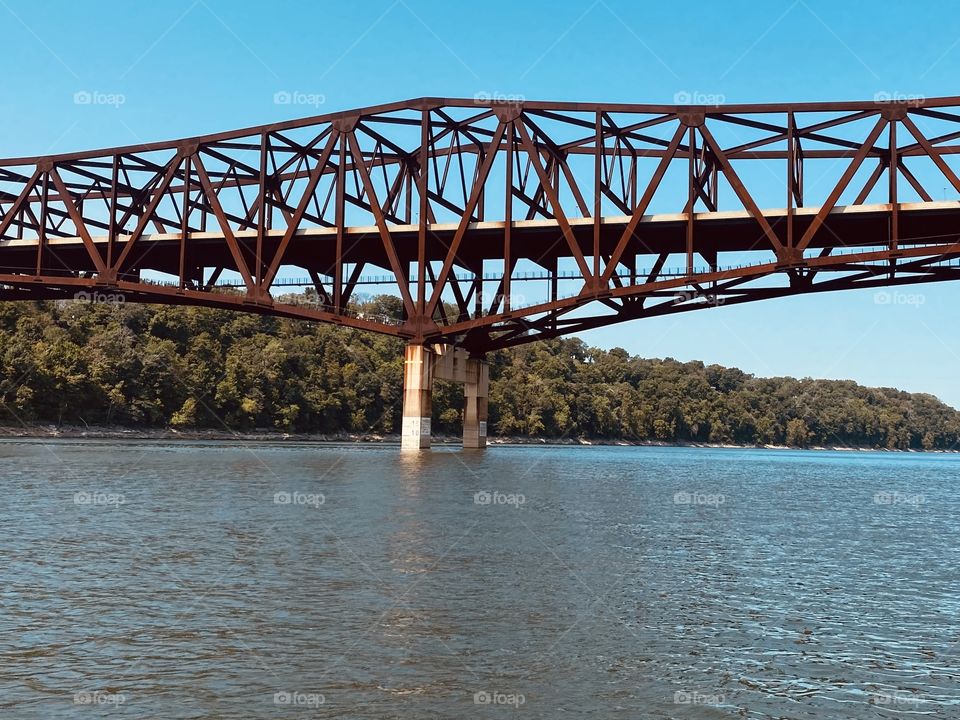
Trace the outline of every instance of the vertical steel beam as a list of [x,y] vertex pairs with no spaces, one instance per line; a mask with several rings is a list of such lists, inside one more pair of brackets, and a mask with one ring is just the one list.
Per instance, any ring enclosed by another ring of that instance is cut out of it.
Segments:
[[112,159],[110,200],[108,228],[107,245],[107,267],[112,269],[109,273],[111,280],[115,280],[112,270],[113,266],[113,261],[114,247],[118,230],[116,213],[119,195],[118,189],[120,154],[113,154]]
[[428,170],[429,158],[429,136],[430,109],[425,107],[421,110],[420,137],[419,170],[417,180],[419,199],[418,248],[417,300],[416,305],[418,316],[422,322],[429,320],[425,317],[426,303],[426,244],[428,213],[428,198],[429,176]]
[[346,156],[346,144],[342,135],[334,128],[331,133],[336,137],[339,144],[338,166],[337,171],[335,209],[336,241],[333,275],[334,281],[334,312],[339,314],[342,310],[343,280],[343,274],[344,260],[343,255],[345,224],[345,178]]
[[189,231],[190,199],[191,159],[189,155],[184,161],[184,178],[182,194],[182,212],[181,227],[179,249],[179,287],[182,291],[186,284],[186,274],[185,270],[186,260],[186,248]]
[[258,184],[258,196],[259,204],[257,222],[257,235],[255,255],[255,279],[259,287],[263,287],[264,273],[263,251],[266,229],[266,220],[269,210],[269,202],[266,190],[267,167],[269,135],[266,131],[261,136],[260,160]]
[[601,146],[603,142],[602,131],[602,113],[598,108],[595,117],[594,155],[595,153],[594,172],[593,225],[593,274],[596,278],[601,276],[600,261],[601,210],[601,163],[602,159]]
[[786,236],[788,250],[792,251],[794,244],[794,219],[795,215],[794,206],[794,168],[796,160],[795,133],[795,119],[793,111],[787,113],[787,152],[786,163],[787,185],[787,219]]
[[694,222],[696,195],[696,161],[695,157],[696,139],[694,126],[689,126],[688,131],[688,199],[687,208],[688,212],[686,228],[686,275],[693,275]]
[[504,227],[504,266],[504,270],[502,291],[503,295],[503,309],[505,313],[509,312],[512,304],[511,293],[511,281],[513,268],[511,251],[513,212],[513,178],[514,146],[515,140],[513,123],[509,123],[507,129],[507,142],[506,149]]
[[897,189],[899,160],[897,144],[897,127],[898,121],[893,118],[889,124],[889,183],[890,223],[890,251],[896,251],[898,246],[899,232],[899,206]]
[[44,171],[42,182],[41,210],[40,214],[37,252],[36,261],[36,275],[41,277],[44,252],[44,248],[47,242],[46,233],[49,197],[49,173]]

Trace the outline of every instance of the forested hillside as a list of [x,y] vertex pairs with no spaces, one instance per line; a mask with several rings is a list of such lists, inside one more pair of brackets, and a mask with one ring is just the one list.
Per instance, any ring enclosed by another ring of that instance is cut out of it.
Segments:
[[[328,326],[209,309],[66,302],[0,304],[0,424],[14,426],[35,423],[250,429],[263,428],[301,432],[396,433],[399,427],[402,380],[402,343],[394,339]],[[632,357],[622,350],[598,351],[575,338],[528,345],[491,356],[490,434],[515,436],[808,445],[843,445],[896,448],[955,448],[960,436],[960,414],[932,396],[861,387],[854,382],[783,378],[757,378],[731,368]],[[461,388],[439,382],[434,397],[435,434],[460,432]],[[371,300],[358,310],[375,314],[392,310],[389,299]]]

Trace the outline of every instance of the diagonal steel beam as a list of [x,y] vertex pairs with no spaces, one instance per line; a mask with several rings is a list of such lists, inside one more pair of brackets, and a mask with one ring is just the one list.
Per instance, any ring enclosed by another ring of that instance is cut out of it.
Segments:
[[960,191],[960,180],[944,160],[940,151],[933,146],[909,117],[909,115],[905,115],[902,120],[903,125],[907,128],[930,158],[936,165],[958,193]]
[[677,128],[664,155],[661,159],[643,194],[639,203],[634,209],[617,245],[612,253],[598,284],[602,287],[608,287],[611,278],[629,242],[661,183],[670,163],[674,159],[686,129],[681,122]]
[[210,179],[200,154],[199,150],[191,157],[192,163],[195,168],[208,203],[210,204],[217,220],[237,269],[247,287],[248,295],[259,298],[259,289],[253,279],[239,244],[236,238]]
[[408,319],[416,318],[416,313],[409,286],[409,278],[400,263],[392,237],[374,189],[354,128],[345,132],[354,164],[359,173],[374,216],[388,261],[395,276]]
[[716,158],[724,175],[738,197],[748,211],[758,222],[764,234],[770,242],[775,252],[779,257],[783,253],[784,247],[738,175],[727,157],[705,124],[700,127],[700,133]]
[[836,205],[839,198],[850,182],[888,122],[885,118],[881,116],[863,144],[853,158],[845,171],[809,226],[797,245],[797,250],[801,253],[807,248],[829,214]]
[[424,314],[425,318],[432,318],[458,253],[460,245],[467,230],[475,209],[483,190],[507,127],[506,123],[500,122],[487,150],[485,158],[475,181],[469,198],[449,247],[442,267],[434,285],[430,300]]
[[532,142],[521,116],[514,124],[521,141],[522,146],[528,155],[530,161],[540,180],[540,186],[554,212],[555,217],[570,250],[584,278],[584,289],[595,287],[595,279],[578,244],[549,177],[539,158],[539,154]]
[[4,236],[16,217],[27,202],[30,195],[36,186],[41,176],[42,172],[38,167],[33,173],[11,207],[6,213],[0,222],[0,239]]
[[332,132],[315,167],[311,170],[307,184],[298,206],[288,222],[286,229],[267,272],[259,280],[259,285],[262,291],[268,291],[276,276],[288,247],[299,227],[336,144],[338,137],[338,132]]
[[101,277],[106,274],[106,266],[102,257],[92,239],[81,214],[78,210],[70,193],[63,181],[56,167],[52,166],[49,171],[49,175],[54,184],[79,235],[88,254],[96,267],[98,273]]
[[115,280],[123,265],[133,248],[144,232],[153,215],[170,186],[177,172],[184,160],[184,156],[178,153],[169,161],[163,178],[153,195],[150,202],[143,212],[134,231],[129,237],[114,265],[109,271],[111,281]]

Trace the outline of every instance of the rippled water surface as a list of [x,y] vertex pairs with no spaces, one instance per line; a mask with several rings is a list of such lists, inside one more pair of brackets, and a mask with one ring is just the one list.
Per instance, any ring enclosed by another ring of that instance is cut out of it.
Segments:
[[0,447],[0,717],[5,718],[622,718],[960,718],[960,458],[947,455],[605,447],[493,447],[482,453],[439,449],[411,458],[394,447],[73,442],[1,442]]

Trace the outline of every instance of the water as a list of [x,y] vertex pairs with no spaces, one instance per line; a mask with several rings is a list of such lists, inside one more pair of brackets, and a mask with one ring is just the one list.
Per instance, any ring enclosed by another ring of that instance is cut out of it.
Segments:
[[0,511],[0,718],[540,718],[960,718],[960,502],[956,480],[960,458],[947,455],[605,447],[493,447],[484,452],[442,450],[409,458],[392,447],[0,441],[4,501]]

